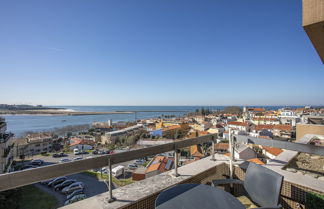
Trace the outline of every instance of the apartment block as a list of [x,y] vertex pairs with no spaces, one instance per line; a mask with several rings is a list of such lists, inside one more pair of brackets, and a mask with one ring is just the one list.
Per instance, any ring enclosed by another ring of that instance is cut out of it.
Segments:
[[10,170],[11,164],[13,160],[13,145],[14,147],[13,140],[13,134],[11,133],[7,133],[7,125],[4,118],[0,117],[0,174],[4,173]]

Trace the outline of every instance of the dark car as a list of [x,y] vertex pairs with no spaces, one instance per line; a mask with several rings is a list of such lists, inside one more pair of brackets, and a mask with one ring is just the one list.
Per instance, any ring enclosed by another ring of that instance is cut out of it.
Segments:
[[39,159],[38,160],[34,160],[31,162],[31,166],[32,165],[40,166],[44,164],[44,161]]
[[55,179],[48,179],[50,180],[46,180],[39,182],[44,185],[49,185],[47,184],[54,180]]
[[92,153],[92,154],[97,155],[98,154],[98,150],[94,150]]
[[22,167],[21,166],[21,170],[25,170],[29,169],[38,168],[36,166],[30,165],[26,165]]
[[60,157],[59,154],[55,153],[51,156],[55,158]]
[[50,182],[48,184],[49,187],[53,187],[65,181],[66,179],[67,181],[67,177],[63,176],[64,177],[58,177],[53,180]]
[[85,194],[84,193],[83,189],[80,189],[76,190],[70,194],[68,195],[67,196],[67,200],[71,199],[73,196],[81,194]]
[[63,157],[67,156],[64,152],[60,152],[62,153],[59,153],[59,157]]
[[55,191],[60,190],[67,186],[68,186],[73,183],[77,181],[74,179],[67,179],[69,180],[65,180],[65,181],[61,183],[56,185],[54,188]]

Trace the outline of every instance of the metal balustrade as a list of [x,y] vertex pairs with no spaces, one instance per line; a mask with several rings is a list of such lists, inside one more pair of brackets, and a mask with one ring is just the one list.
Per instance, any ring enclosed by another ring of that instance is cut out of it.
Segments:
[[[105,155],[93,158],[66,163],[51,165],[33,169],[4,174],[0,176],[0,191],[11,189],[53,178],[66,175],[70,175],[92,169],[108,166],[110,174],[112,169],[112,165],[115,164],[162,153],[170,151],[174,151],[175,161],[174,176],[179,176],[178,169],[179,149],[202,143],[211,142],[212,144],[212,153],[211,160],[215,161],[215,152],[214,148],[215,142],[218,136],[216,133],[195,138],[176,141],[161,145],[118,153]],[[319,155],[324,155],[324,147],[314,146],[316,145],[289,142],[239,135],[233,135],[231,129],[229,131],[230,154],[231,152],[230,161],[230,176],[233,177],[233,173],[234,149],[235,143],[241,142],[273,147]],[[113,202],[116,199],[113,197],[112,186],[112,178],[109,174],[109,202]]]

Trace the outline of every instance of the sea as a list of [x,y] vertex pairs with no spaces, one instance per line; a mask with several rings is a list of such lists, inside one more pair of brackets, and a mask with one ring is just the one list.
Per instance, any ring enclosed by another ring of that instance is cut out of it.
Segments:
[[[119,114],[97,115],[64,116],[34,115],[2,115],[6,119],[8,132],[13,132],[17,138],[28,132],[37,132],[50,131],[67,126],[90,124],[94,122],[104,122],[110,120],[114,122],[125,121],[135,121],[135,114]],[[49,106],[51,107],[69,109],[67,110],[90,112],[105,112],[128,111],[138,111],[136,115],[136,119],[144,119],[160,117],[164,115],[169,115],[182,116],[199,108],[208,108],[213,111],[222,110],[227,106]],[[286,106],[262,106],[268,110],[275,110]],[[292,108],[296,108],[301,106],[289,106]],[[150,112],[139,112],[141,111],[152,111]],[[259,105],[254,107],[260,107]]]

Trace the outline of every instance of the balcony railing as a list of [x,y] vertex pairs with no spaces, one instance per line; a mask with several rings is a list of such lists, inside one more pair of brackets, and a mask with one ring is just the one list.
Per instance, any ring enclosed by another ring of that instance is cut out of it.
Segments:
[[[216,134],[212,134],[195,138],[183,140],[147,148],[132,150],[125,152],[118,153],[105,155],[98,157],[87,159],[66,163],[51,165],[33,169],[21,171],[0,175],[0,191],[11,189],[27,185],[49,179],[61,176],[69,175],[82,172],[86,170],[94,169],[103,167],[107,166],[111,167],[111,165],[137,159],[162,153],[166,152],[173,151],[177,152],[177,150],[182,148],[187,147],[198,144],[202,144],[206,142],[214,142],[217,136]],[[175,173],[178,167],[175,166]],[[177,157],[175,160],[177,161]]]
[[[111,165],[114,164],[167,152],[172,150],[177,154],[178,149],[208,142],[214,143],[217,137],[217,134],[213,134],[191,139],[187,139],[161,145],[119,153],[106,155],[94,158],[86,159],[78,161],[47,166],[34,169],[0,175],[0,191],[6,190],[19,187],[55,177],[79,173],[86,170],[108,166],[111,172]],[[314,145],[288,142],[273,140],[237,135],[230,135],[230,147],[233,148],[235,143],[240,142],[256,144],[286,149],[299,152],[303,152],[320,155],[324,155],[324,147],[319,147]],[[216,176],[225,174],[231,176],[231,178],[241,178],[245,175],[239,169],[226,161],[218,162],[216,166],[224,165],[222,168],[222,172],[213,169],[214,164],[209,160],[206,165],[206,159],[197,161],[195,165],[199,165],[200,161],[205,161],[205,164],[201,166],[207,170],[201,173],[196,173],[192,178],[185,180],[185,176],[184,173],[180,172],[180,177],[174,179],[179,179],[178,183],[184,182],[184,180],[190,182],[194,178],[198,178],[199,175],[204,175],[206,179],[208,175],[210,175],[214,172],[219,172]],[[114,198],[112,192],[113,193],[111,179],[110,177],[109,190],[109,197],[108,202],[113,202]],[[179,167],[175,166],[173,173],[177,176]],[[292,193],[288,195],[286,189],[282,192],[288,197],[294,196]],[[134,205],[137,201],[130,201],[126,204]],[[175,165],[178,164],[178,158],[175,154]],[[293,191],[289,182],[287,184],[290,188],[288,193]],[[215,161],[215,157],[214,154],[209,158]],[[292,185],[295,187],[301,189],[298,187],[304,188],[304,186]],[[146,204],[142,197],[138,201],[142,201]],[[130,187],[126,187],[122,190],[124,191]],[[152,198],[156,197],[156,193],[154,193]],[[120,197],[116,191],[117,198]],[[180,170],[185,168],[186,166],[180,168]],[[240,176],[236,173],[240,171]],[[151,194],[147,196],[151,199]],[[142,181],[150,181],[146,179]],[[323,189],[319,191],[323,193]],[[212,178],[215,178],[214,173]],[[213,149],[212,152],[215,153]],[[206,175],[202,173],[207,173]],[[130,206],[129,208],[134,208]]]

